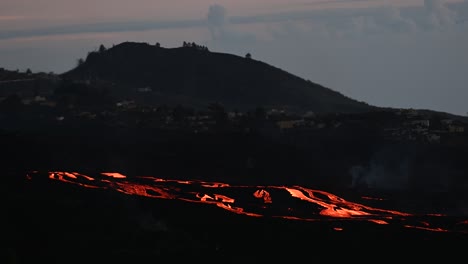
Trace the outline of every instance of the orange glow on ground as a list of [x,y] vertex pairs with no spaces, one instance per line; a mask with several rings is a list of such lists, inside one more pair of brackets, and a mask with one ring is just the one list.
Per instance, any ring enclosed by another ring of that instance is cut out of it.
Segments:
[[370,219],[369,221],[373,222],[377,224],[385,225],[389,224],[389,223],[383,220],[375,219]]
[[336,231],[343,231],[344,229],[340,227],[334,227],[333,229]]
[[92,185],[84,182],[80,182],[81,178],[83,178],[88,181],[89,181],[88,177],[82,177],[81,174],[75,173],[54,172],[53,172],[49,172],[49,179],[55,180],[59,180],[60,181],[74,184],[79,185],[83,187],[89,188],[93,188],[95,189],[100,187]]
[[[411,221],[413,215],[405,212],[372,207],[349,201],[325,191],[296,186],[289,187],[283,186],[236,186],[225,183],[188,180],[179,181],[146,176],[129,178],[119,173],[103,173],[95,177],[74,172],[48,172],[48,178],[54,180],[76,185],[87,188],[112,189],[124,194],[142,196],[157,199],[177,200],[186,202],[212,205],[233,213],[253,217],[269,217],[289,220],[313,222],[318,221],[365,221],[381,225],[396,224],[409,228],[438,232],[448,232],[446,228],[431,225],[431,220],[419,220]],[[441,214],[432,214],[424,216],[427,218],[446,217]],[[25,178],[30,179],[34,178],[37,173],[28,173]],[[458,221],[455,225],[468,224],[468,220]],[[281,192],[288,195],[271,197]],[[297,200],[302,201],[302,205],[298,206]],[[251,199],[261,200],[260,204]],[[339,231],[340,227],[336,227],[335,231]]]
[[119,173],[101,173],[102,175],[118,179],[123,179],[127,178],[126,176]]
[[418,229],[423,230],[437,232],[447,232],[449,231],[441,228],[434,228],[418,226],[409,225],[405,225],[405,227],[410,228]]
[[64,175],[69,178],[74,179],[76,179],[79,178],[72,173],[65,172]]

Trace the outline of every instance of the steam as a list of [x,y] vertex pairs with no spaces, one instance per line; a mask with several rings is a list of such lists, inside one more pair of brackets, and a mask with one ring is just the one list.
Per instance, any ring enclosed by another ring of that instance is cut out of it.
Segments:
[[233,24],[229,20],[227,11],[225,7],[221,5],[215,4],[209,7],[207,15],[206,20],[211,37],[210,47],[217,48],[221,47],[225,50],[232,53],[245,53],[250,51],[243,49],[244,46],[249,46],[253,43],[255,43],[256,39],[254,35],[244,32],[237,31],[232,28]]
[[215,4],[210,6],[208,12],[207,19],[210,25],[217,26],[223,26],[226,22],[227,11],[226,10],[223,6]]
[[167,232],[171,231],[165,221],[161,219],[156,218],[151,210],[142,207],[138,201],[136,197],[115,195],[113,199],[119,200],[123,206],[123,208],[126,212],[126,213],[130,218],[129,220],[137,227],[136,231],[147,232]]
[[387,190],[403,190],[409,188],[410,168],[410,156],[403,156],[390,148],[384,149],[379,152],[372,158],[367,166],[362,166],[360,165],[354,166],[349,170],[352,177],[351,187],[354,188],[361,186],[371,188]]
[[224,28],[227,23],[227,13],[226,9],[222,6],[217,4],[210,6],[208,12],[207,16],[207,20],[210,31],[212,38],[212,39],[216,39],[218,35],[222,32]]

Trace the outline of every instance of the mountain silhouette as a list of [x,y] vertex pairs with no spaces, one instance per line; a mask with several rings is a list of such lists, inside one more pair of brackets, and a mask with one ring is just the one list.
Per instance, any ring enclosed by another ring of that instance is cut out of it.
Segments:
[[308,81],[260,61],[251,58],[250,53],[243,57],[222,53],[210,52],[207,48],[194,44],[186,44],[182,47],[176,48],[162,48],[159,44],[153,45],[143,43],[125,42],[108,49],[102,46],[99,50],[88,54],[86,60],[82,60],[76,68],[62,74],[62,78],[77,80],[97,80],[110,82],[115,86],[114,91],[124,97],[138,96],[138,91],[149,91],[142,98],[153,103],[181,104],[195,106],[205,106],[210,103],[220,103],[227,107],[241,110],[259,107],[279,108],[305,111],[324,112],[367,112],[376,108],[365,103],[354,100],[321,85]]

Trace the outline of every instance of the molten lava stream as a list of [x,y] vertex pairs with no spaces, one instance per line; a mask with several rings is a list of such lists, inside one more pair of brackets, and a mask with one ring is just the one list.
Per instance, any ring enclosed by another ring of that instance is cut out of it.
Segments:
[[[432,225],[431,221],[436,218],[444,218],[442,214],[433,214],[422,216],[425,220],[409,221],[415,217],[408,213],[372,207],[349,201],[330,193],[320,190],[316,190],[298,186],[235,186],[224,183],[193,180],[169,180],[153,177],[134,177],[130,178],[122,174],[113,172],[104,172],[95,177],[74,172],[49,172],[49,179],[77,185],[87,188],[113,189],[124,194],[142,196],[157,199],[167,199],[212,205],[233,213],[254,217],[261,217],[266,216],[290,220],[314,222],[319,221],[366,221],[381,225],[399,224],[403,227],[435,232],[443,232],[448,230]],[[468,224],[468,220],[463,220],[453,224],[459,227]],[[37,173],[30,173],[26,177],[31,180]],[[298,204],[294,201],[302,201],[304,204]],[[370,200],[369,196],[362,199]],[[380,199],[372,197],[373,201]]]

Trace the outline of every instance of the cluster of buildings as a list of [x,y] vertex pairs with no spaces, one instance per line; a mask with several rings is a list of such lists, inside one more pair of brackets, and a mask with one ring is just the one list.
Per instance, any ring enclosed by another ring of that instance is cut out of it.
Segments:
[[467,124],[457,120],[448,118],[436,118],[421,113],[415,110],[409,109],[411,110],[401,110],[395,113],[399,116],[400,122],[390,127],[385,128],[385,137],[391,140],[404,141],[417,141],[431,143],[440,143],[443,138],[452,136],[463,135],[468,129]]
[[[132,100],[123,100],[115,104],[115,109],[111,110],[108,109],[99,113],[92,113],[87,111],[77,112],[74,117],[91,120],[113,120],[121,126],[144,125],[171,130],[189,130],[193,132],[208,132],[221,127],[238,131],[249,131],[252,127],[261,128],[268,133],[285,133],[297,131],[322,131],[326,133],[331,130],[340,129],[345,131],[351,127],[360,127],[365,130],[379,118],[354,118],[347,116],[326,116],[309,112],[302,114],[293,113],[277,109],[262,109],[250,112],[226,111],[222,108],[199,111],[190,108],[148,107],[142,107]],[[395,141],[414,141],[428,143],[440,143],[444,137],[456,135],[465,135],[468,131],[467,124],[454,119],[442,118],[436,118],[421,114],[415,110],[401,110],[394,113],[393,118],[386,115],[380,119],[387,119],[379,123],[379,127],[382,131],[386,140]]]
[[31,73],[29,69],[26,72],[10,71],[0,68],[0,103],[13,95],[18,97],[24,105],[28,105],[34,103],[51,106],[55,104],[50,99],[56,86],[60,80],[58,76],[52,73]]
[[[393,110],[369,115],[363,114],[340,114],[326,115],[309,112],[300,114],[282,109],[270,108],[258,108],[250,112],[228,111],[221,105],[212,105],[203,110],[197,110],[183,106],[170,107],[162,106],[158,107],[142,106],[132,99],[118,101],[112,107],[108,106],[91,110],[78,107],[73,108],[67,113],[57,115],[57,111],[50,111],[57,122],[62,122],[70,120],[95,120],[112,125],[123,126],[141,125],[173,130],[189,130],[193,132],[207,132],[221,129],[249,131],[253,128],[260,129],[267,133],[284,133],[300,131],[321,131],[325,133],[338,129],[343,133],[356,133],[351,128],[359,128],[364,130],[372,127],[382,131],[386,140],[395,141],[411,141],[429,143],[440,143],[445,138],[463,136],[468,133],[467,123],[448,116],[436,115],[427,111],[421,111],[410,109]],[[47,109],[54,109],[58,103],[53,99],[54,85],[59,82],[56,75],[44,73],[40,76],[25,73],[18,79],[13,80],[10,78],[5,84],[0,78],[0,105],[9,93],[9,89],[13,89],[20,99],[23,105],[41,106]],[[141,87],[136,89],[137,94],[153,93],[152,87]],[[185,43],[185,47],[189,47],[189,43]]]

